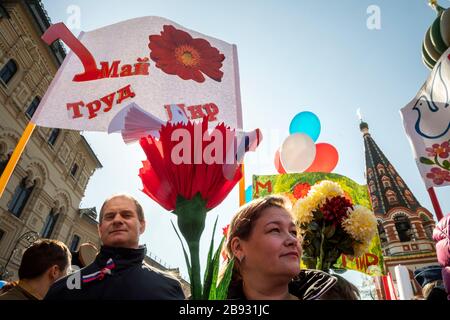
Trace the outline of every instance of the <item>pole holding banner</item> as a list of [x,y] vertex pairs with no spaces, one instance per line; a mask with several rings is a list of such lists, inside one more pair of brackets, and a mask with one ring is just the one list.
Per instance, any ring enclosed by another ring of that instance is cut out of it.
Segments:
[[437,218],[437,221],[440,221],[443,217],[442,209],[441,208],[436,195],[433,187],[431,187],[427,189],[428,192]]
[[36,126],[33,122],[29,122],[22,135],[9,160],[7,165],[0,178],[0,198],[2,196],[8,182],[14,170],[23,151]]
[[245,204],[246,203],[245,192],[245,176],[244,163],[242,163],[242,177],[240,181],[239,182],[239,205],[241,206]]

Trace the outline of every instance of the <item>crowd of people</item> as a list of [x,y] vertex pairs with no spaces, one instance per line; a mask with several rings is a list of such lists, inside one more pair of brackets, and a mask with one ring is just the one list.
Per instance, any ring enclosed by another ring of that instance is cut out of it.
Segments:
[[[139,239],[145,230],[146,224],[143,209],[137,200],[127,194],[119,194],[106,199],[100,210],[98,230],[102,245],[92,262],[77,271],[68,272],[72,261],[78,261],[83,267],[83,261],[77,256],[73,257],[66,245],[60,241],[41,238],[25,250],[18,272],[19,280],[7,283],[0,289],[0,300],[171,300],[190,299],[184,295],[180,283],[175,276],[149,266],[144,260],[146,253],[146,247],[139,244]],[[286,199],[280,196],[268,196],[263,198],[256,199],[242,206],[233,218],[229,228],[225,250],[229,261],[234,261],[231,281],[228,290],[228,299],[240,300],[360,300],[360,294],[357,288],[343,277],[318,270],[300,269],[300,262],[302,251],[300,234]],[[449,240],[448,235],[449,215],[440,222],[435,231],[435,239],[438,243],[437,248],[440,278],[436,274],[430,278],[430,269],[416,274],[416,279],[423,288],[422,296],[429,299],[446,299],[449,291]]]

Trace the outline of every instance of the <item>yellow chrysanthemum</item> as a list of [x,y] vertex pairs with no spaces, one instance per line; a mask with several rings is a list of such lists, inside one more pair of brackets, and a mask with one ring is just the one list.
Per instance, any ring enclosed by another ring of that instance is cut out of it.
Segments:
[[342,221],[342,226],[346,232],[352,236],[355,239],[362,242],[366,245],[369,244],[372,239],[375,235],[377,231],[377,221],[374,215],[370,210],[363,206],[355,205],[353,209],[349,209],[348,213],[348,218]]
[[294,216],[295,214],[298,223],[303,224],[303,223],[307,224],[311,222],[313,218],[313,216],[312,212],[315,208],[311,202],[308,198],[302,198],[304,199],[299,199],[295,204],[293,208]]
[[338,183],[331,181],[327,180],[323,180],[313,186],[308,194],[308,197],[311,197],[316,206],[324,205],[326,199],[330,199],[337,196],[344,196],[344,192]]
[[319,183],[313,186],[312,188],[319,192],[320,192],[330,198],[332,197],[339,196],[344,196],[344,192],[338,183],[332,181],[326,180],[324,180]]

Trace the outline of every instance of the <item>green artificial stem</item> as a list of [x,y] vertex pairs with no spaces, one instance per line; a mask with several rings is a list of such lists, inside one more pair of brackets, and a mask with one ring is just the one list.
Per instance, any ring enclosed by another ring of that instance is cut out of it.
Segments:
[[198,300],[202,299],[202,288],[200,270],[199,246],[199,242],[188,242],[189,252],[190,250],[191,270],[191,294],[193,300]]
[[316,269],[321,270],[322,270],[323,266],[324,252],[324,248],[323,248],[325,237],[324,232],[325,228],[325,224],[322,225],[321,236],[320,253],[320,255],[317,264]]
[[189,247],[191,268],[190,278],[191,286],[191,293],[192,299],[197,300],[202,299],[202,286],[200,272],[199,243],[201,236],[205,226],[206,212],[207,214],[206,202],[201,197],[199,193],[190,200],[185,199],[179,195],[177,198],[176,208],[174,211],[178,218],[177,220],[178,226]]

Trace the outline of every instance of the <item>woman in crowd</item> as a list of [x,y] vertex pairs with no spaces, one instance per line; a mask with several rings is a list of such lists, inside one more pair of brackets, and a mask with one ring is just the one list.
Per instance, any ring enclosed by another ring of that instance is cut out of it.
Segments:
[[295,221],[288,206],[289,200],[279,196],[269,196],[262,198],[256,199],[241,207],[233,218],[228,231],[227,248],[227,254],[230,259],[234,258],[234,269],[228,292],[228,299],[269,300],[308,300],[317,299],[334,285],[336,278],[324,272],[316,270],[300,270],[301,246],[301,241]]

